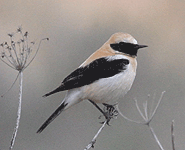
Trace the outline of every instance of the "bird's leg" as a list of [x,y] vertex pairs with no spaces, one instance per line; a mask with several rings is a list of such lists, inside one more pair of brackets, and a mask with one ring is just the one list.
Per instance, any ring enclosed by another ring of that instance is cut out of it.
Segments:
[[109,125],[109,121],[114,117],[118,115],[118,111],[113,107],[116,105],[111,105],[103,103],[103,104],[105,107],[103,110],[94,102],[91,100],[89,100],[100,112],[104,115],[107,121],[108,126]]
[[96,103],[91,100],[88,100],[99,110],[105,117],[106,119],[106,114],[105,113]]

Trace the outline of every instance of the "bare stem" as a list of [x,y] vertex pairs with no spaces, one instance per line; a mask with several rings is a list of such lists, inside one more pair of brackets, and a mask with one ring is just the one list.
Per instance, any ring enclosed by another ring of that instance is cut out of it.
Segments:
[[90,143],[88,144],[84,150],[89,150],[90,148],[94,148],[94,145],[98,136],[101,132],[107,123],[107,119],[102,125],[101,127],[96,134]]
[[[136,121],[128,118],[122,114],[117,105],[117,109],[120,115],[125,119],[132,122],[139,124],[147,125],[149,128],[152,134],[158,145],[160,149],[160,150],[164,150],[164,149],[161,144],[153,129],[150,125],[150,123],[152,120],[154,116],[155,115],[160,103],[161,103],[161,101],[165,92],[166,91],[163,91],[159,99],[155,108],[154,107],[153,113],[151,110],[149,114],[148,112],[148,104],[147,100],[144,104],[143,102],[144,114],[142,112],[138,104],[137,99],[135,99],[135,104],[138,111],[140,115],[143,119],[145,121],[140,122],[142,121]],[[172,146],[174,147],[174,143],[173,128],[173,123],[171,128],[172,136]],[[153,100],[154,102],[155,97],[155,95]],[[176,149],[172,149],[174,150]]]
[[138,111],[142,118],[146,121],[146,119],[141,110],[139,107],[136,97],[135,99],[135,104]]
[[155,108],[150,118],[149,122],[152,120],[159,106],[159,104],[160,104],[165,92],[167,91],[163,91],[161,95]]
[[175,150],[175,144],[174,137],[175,139],[174,132],[174,120],[172,120],[171,129],[171,135],[172,145],[172,149]]
[[11,141],[10,148],[9,146],[9,150],[12,150],[14,145],[15,141],[19,126],[21,114],[21,109],[22,99],[22,95],[23,83],[22,85],[23,81],[23,72],[22,71],[18,74],[20,74],[19,77],[19,102],[17,114],[16,126],[15,126]]
[[160,149],[160,150],[164,150],[164,149],[161,144],[153,129],[148,123],[148,126],[152,134],[158,145]]
[[125,119],[131,122],[139,124],[146,125],[146,122],[142,121],[144,122],[137,121],[130,119],[124,115],[123,114],[120,110],[117,104],[116,108],[117,106],[116,110],[118,110],[118,113]]

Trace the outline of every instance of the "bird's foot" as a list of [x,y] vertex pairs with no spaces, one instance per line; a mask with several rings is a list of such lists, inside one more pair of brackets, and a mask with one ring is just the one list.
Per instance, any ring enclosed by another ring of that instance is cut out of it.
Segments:
[[103,108],[103,112],[105,113],[103,113],[107,122],[107,125],[111,125],[109,123],[112,118],[116,118],[118,116],[118,112],[115,108],[115,105],[118,105],[116,104],[112,105],[103,103],[103,105],[106,107]]
[[[103,103],[103,104],[105,107],[104,106],[103,110],[94,102],[91,100],[88,101],[90,102],[102,113],[106,120],[107,124],[107,125],[111,125],[109,123],[112,118],[116,118],[118,116],[118,112],[115,108],[115,107],[117,104],[117,103],[113,105]],[[102,124],[105,122],[101,122]],[[99,120],[101,117],[100,115]]]

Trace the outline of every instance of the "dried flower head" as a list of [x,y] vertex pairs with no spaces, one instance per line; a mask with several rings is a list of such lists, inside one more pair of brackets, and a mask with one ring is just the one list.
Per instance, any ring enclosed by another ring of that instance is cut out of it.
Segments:
[[28,36],[28,32],[26,31],[24,35],[26,38]]
[[13,37],[14,34],[13,33],[9,33],[8,35],[9,37]]
[[5,57],[5,53],[3,51],[1,54],[2,59],[3,58]]
[[[8,35],[10,38],[10,44],[7,43],[9,42],[5,42],[1,44],[0,45],[2,47],[2,51],[0,59],[4,62],[5,63],[12,68],[19,71],[19,72],[22,71],[29,66],[29,65],[33,60],[35,58],[38,51],[40,47],[41,42],[44,40],[49,40],[49,38],[47,38],[40,40],[40,41],[36,50],[36,51],[33,50],[33,45],[35,45],[35,41],[29,42],[27,36],[28,38],[28,33],[27,31],[23,34],[21,25],[19,28],[18,26],[17,32],[8,34]],[[19,39],[15,39],[16,37],[20,37]],[[2,60],[2,58],[7,58],[5,59]],[[36,52],[34,54],[31,52]],[[17,36],[14,36],[15,35]]]
[[19,26],[17,30],[17,32],[22,32],[22,26]]

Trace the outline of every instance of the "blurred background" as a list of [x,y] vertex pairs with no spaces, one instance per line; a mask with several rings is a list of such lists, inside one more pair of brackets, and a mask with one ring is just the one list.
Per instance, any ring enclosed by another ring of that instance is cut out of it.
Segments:
[[[137,40],[139,44],[147,44],[149,47],[139,51],[137,75],[132,88],[124,98],[119,101],[119,108],[127,117],[137,120],[142,120],[137,111],[134,102],[134,98],[137,98],[139,104],[142,108],[142,103],[149,99],[150,104],[153,100],[155,104],[160,96],[162,91],[166,91],[164,97],[154,118],[151,123],[164,149],[171,150],[171,121],[175,119],[175,143],[176,149],[180,150],[185,149],[185,108],[185,70],[184,66],[185,62],[184,55],[185,57],[185,27],[185,0],[180,0],[176,1],[170,0],[129,0],[122,0],[118,1],[112,0],[39,0],[41,1],[33,0],[0,0],[0,42],[9,41],[8,33],[15,32],[18,26],[22,25],[24,31],[28,31],[30,42],[34,41],[38,42],[41,38],[49,37],[50,41],[44,41],[41,46],[37,56],[31,64],[24,72],[22,113],[20,125],[14,148],[14,150],[83,150],[93,137],[100,127],[99,112],[94,106],[87,101],[78,104],[64,112],[49,126],[40,134],[36,134],[37,130],[41,125],[60,104],[65,95],[65,92],[58,93],[47,98],[42,98],[42,95],[56,88],[66,76],[82,63],[88,56],[100,47],[114,32],[125,32],[134,36]],[[147,126],[144,126],[129,122],[119,116],[117,120],[111,120],[111,126],[106,127],[99,136],[95,145],[95,150],[111,150],[115,149],[120,150],[157,150],[158,147]],[[18,81],[11,90],[4,98],[0,98],[0,150],[8,149],[13,131],[16,121],[18,102]],[[10,86],[13,82],[18,72],[7,66],[1,61],[0,64],[0,95],[4,93]]]

